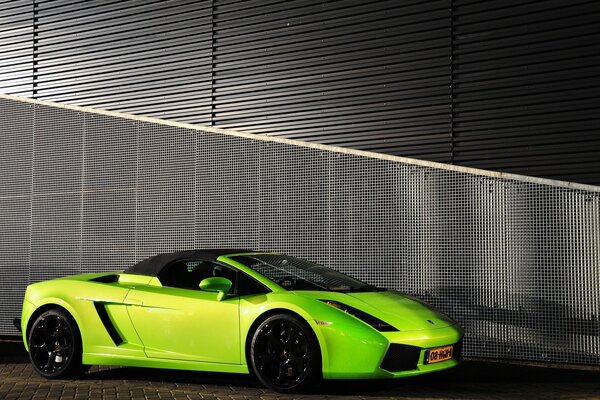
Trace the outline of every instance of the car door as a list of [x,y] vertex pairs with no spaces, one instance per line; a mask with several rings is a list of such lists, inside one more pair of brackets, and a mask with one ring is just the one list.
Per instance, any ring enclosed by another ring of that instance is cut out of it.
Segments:
[[236,272],[226,267],[209,261],[199,260],[179,260],[164,267],[158,277],[164,287],[140,286],[132,289],[125,299],[132,322],[143,344],[147,356],[151,358],[160,358],[236,364],[240,364],[239,309],[239,296],[230,295],[221,301],[217,300],[217,293],[200,290],[198,285],[202,279],[213,276],[223,276],[235,281]]

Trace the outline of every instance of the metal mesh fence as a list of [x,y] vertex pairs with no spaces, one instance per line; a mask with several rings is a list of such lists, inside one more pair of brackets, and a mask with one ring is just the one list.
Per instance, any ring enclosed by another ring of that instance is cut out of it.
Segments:
[[17,334],[11,320],[19,315],[24,288],[28,283],[80,272],[121,270],[146,257],[161,252],[204,247],[236,247],[278,251],[327,265],[366,281],[419,296],[459,321],[466,330],[465,354],[472,356],[600,365],[600,193],[593,187],[564,185],[513,176],[509,179],[476,171],[462,172],[453,168],[314,145],[294,145],[279,139],[229,135],[172,123],[72,109],[2,97],[0,111],[0,334]]

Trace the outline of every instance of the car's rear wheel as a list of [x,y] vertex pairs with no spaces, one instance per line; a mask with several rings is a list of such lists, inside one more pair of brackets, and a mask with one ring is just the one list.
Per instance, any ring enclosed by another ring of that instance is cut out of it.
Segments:
[[250,351],[250,358],[252,370],[264,385],[279,392],[288,392],[304,390],[317,383],[321,376],[321,364],[319,347],[313,332],[305,322],[294,316],[286,314],[278,314],[268,318],[258,326],[253,335]]
[[85,367],[81,365],[82,357],[82,350],[80,333],[74,320],[66,311],[58,308],[46,311],[39,315],[32,325],[29,335],[29,356],[35,370],[41,375],[47,378],[64,378],[77,376],[85,371]]

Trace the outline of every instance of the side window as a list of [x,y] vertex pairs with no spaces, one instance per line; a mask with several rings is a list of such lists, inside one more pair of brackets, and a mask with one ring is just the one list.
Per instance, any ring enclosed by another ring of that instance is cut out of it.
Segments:
[[238,274],[237,291],[237,295],[246,295],[267,293],[271,291],[266,287],[251,277],[240,271]]
[[158,278],[163,286],[195,290],[199,290],[199,284],[203,279],[215,276],[220,276],[230,279],[235,287],[236,272],[219,264],[207,261],[199,260],[180,260],[165,266],[159,274]]
[[237,272],[234,270],[219,264],[215,264],[215,266],[212,271],[212,276],[221,277],[223,277],[229,279],[232,283],[231,293],[233,293],[235,288],[236,280],[237,276]]

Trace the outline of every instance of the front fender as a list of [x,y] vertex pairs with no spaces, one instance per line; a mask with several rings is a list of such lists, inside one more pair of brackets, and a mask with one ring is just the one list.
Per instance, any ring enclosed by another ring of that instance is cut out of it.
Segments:
[[[288,292],[273,292],[267,294],[251,296],[240,300],[240,346],[244,350],[253,323],[264,314],[277,310],[291,311],[304,319],[312,329],[316,336],[321,353],[323,374],[328,377],[331,372],[350,370],[363,373],[373,372],[374,366],[378,365],[387,347],[387,339],[374,329],[350,316],[318,300]],[[242,364],[247,364],[246,353],[242,351],[241,358]]]
[[241,360],[242,364],[248,364],[245,349],[250,329],[253,323],[264,314],[276,310],[289,311],[298,315],[306,321],[312,329],[316,336],[320,348],[322,359],[322,364],[324,368],[328,365],[328,351],[325,345],[326,341],[310,310],[312,302],[298,296],[287,293],[278,292],[273,293],[251,296],[240,300],[240,330]]

